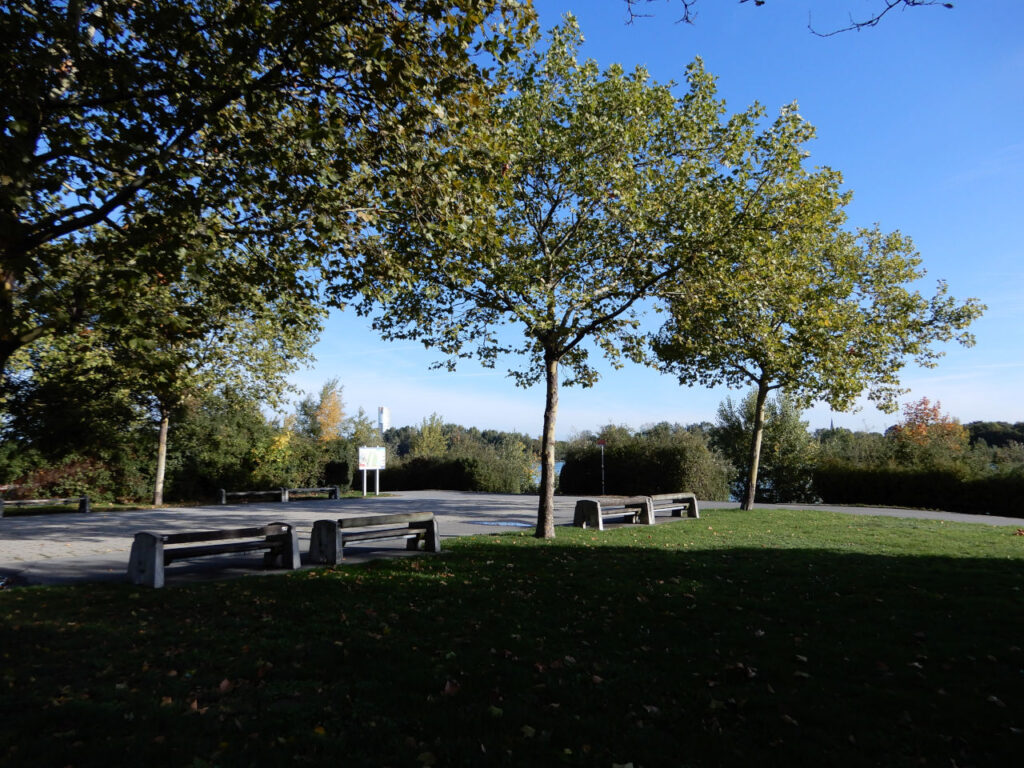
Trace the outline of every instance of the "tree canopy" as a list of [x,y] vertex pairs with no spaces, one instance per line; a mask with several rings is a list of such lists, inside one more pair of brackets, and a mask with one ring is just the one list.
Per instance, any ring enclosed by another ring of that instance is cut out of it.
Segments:
[[[670,294],[670,318],[652,342],[663,371],[674,373],[686,385],[754,386],[757,391],[745,508],[753,506],[765,400],[772,390],[784,390],[800,408],[821,400],[837,410],[848,410],[863,391],[884,411],[896,410],[900,372],[910,358],[930,368],[943,353],[936,345],[954,340],[969,346],[974,339],[965,329],[985,308],[975,299],[959,302],[947,295],[947,286],[941,280],[934,295],[928,299],[911,285],[926,274],[911,241],[899,233],[884,234],[877,228],[850,233],[842,229],[848,195],[839,192],[840,176],[821,170],[815,175],[820,185],[806,185],[797,196],[804,216],[800,224],[787,231],[752,230],[737,250],[727,278],[710,283],[691,282],[677,286]],[[806,177],[796,166],[785,169],[758,190],[764,207],[772,208],[778,199],[793,202],[797,182]]]
[[[516,30],[521,7],[505,0],[295,0],[285,3],[227,0],[140,3],[130,0],[74,3],[6,3],[0,18],[3,52],[0,56],[0,287],[0,371],[14,351],[40,337],[98,320],[124,321],[116,296],[158,272],[172,280],[197,263],[221,274],[208,288],[229,300],[239,284],[263,285],[266,291],[313,295],[317,289],[308,272],[360,207],[349,183],[363,165],[385,162],[396,137],[410,138],[446,97],[480,75],[471,55],[476,45],[502,56],[514,47],[510,37],[491,35],[487,24],[504,16]],[[233,248],[257,250],[262,256],[237,272],[218,255]]]
[[[362,240],[353,244],[363,256],[347,263],[348,298],[361,282],[365,313],[383,305],[373,324],[388,338],[418,339],[448,356],[447,365],[473,355],[489,366],[512,354],[522,363],[509,371],[519,385],[546,384],[538,536],[553,536],[554,436],[559,382],[589,386],[598,378],[589,356],[598,349],[618,365],[623,357],[640,358],[644,351],[637,320],[660,284],[676,276],[704,274],[733,248],[732,241],[745,227],[783,227],[797,212],[783,201],[770,210],[760,205],[757,187],[777,173],[775,166],[795,163],[798,124],[784,117],[759,134],[757,105],[728,119],[711,77],[698,60],[687,69],[687,93],[676,99],[670,87],[654,83],[641,67],[629,73],[614,65],[602,73],[593,61],[577,62],[578,30],[572,17],[552,32],[546,50],[530,50],[498,71],[496,90],[465,101],[462,112],[448,115],[431,142],[410,147],[422,170],[404,183],[392,173],[378,181],[384,215],[370,217]],[[401,278],[387,283],[376,276],[397,271]],[[780,133],[793,141],[775,141]]]

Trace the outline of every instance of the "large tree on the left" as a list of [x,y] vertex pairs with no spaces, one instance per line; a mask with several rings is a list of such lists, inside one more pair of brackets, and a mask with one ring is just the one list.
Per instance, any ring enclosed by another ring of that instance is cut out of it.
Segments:
[[[207,283],[219,300],[231,301],[242,283],[314,298],[318,287],[309,271],[360,211],[359,195],[350,181],[364,168],[388,160],[393,139],[409,140],[425,120],[436,117],[440,102],[478,74],[473,47],[486,46],[492,53],[508,52],[523,9],[513,0],[320,0],[172,0],[3,0],[0,14],[0,372],[15,351],[46,335],[63,333],[81,324],[141,327],[124,315],[131,303],[117,301],[140,280],[159,276],[173,281],[186,270],[218,270],[217,253],[236,248],[264,255]],[[507,22],[500,38],[486,30],[497,19]]]

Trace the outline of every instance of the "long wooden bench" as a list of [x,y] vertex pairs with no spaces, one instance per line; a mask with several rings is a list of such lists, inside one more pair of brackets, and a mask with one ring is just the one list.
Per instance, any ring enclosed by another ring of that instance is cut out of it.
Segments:
[[340,492],[339,487],[335,486],[316,487],[304,488],[294,488],[284,489],[283,501],[289,501],[292,495],[299,494],[303,495],[320,494],[326,494],[328,500],[338,500]]
[[356,542],[374,542],[388,540],[407,539],[406,550],[418,550],[422,541],[425,551],[440,552],[441,546],[438,524],[432,512],[416,512],[412,513],[387,514],[344,518],[336,520],[319,520],[314,523],[310,541],[309,560],[314,563],[336,565],[344,559],[344,546]]
[[128,578],[134,584],[159,588],[164,586],[166,565],[178,560],[233,553],[264,551],[264,567],[270,567],[277,564],[286,569],[298,569],[301,565],[297,535],[292,525],[276,522],[263,526],[235,529],[164,534],[145,531],[135,534],[128,565]]
[[340,493],[339,486],[333,486],[302,488],[282,488],[266,490],[227,491],[226,489],[220,489],[220,504],[227,504],[228,497],[274,496],[282,502],[288,502],[292,494],[327,494],[328,500],[338,500]]
[[694,493],[673,493],[671,494],[659,494],[650,496],[652,507],[652,517],[661,512],[669,512],[672,517],[681,517],[684,510],[689,518],[700,518],[697,499]]
[[648,497],[644,496],[626,498],[610,503],[603,503],[599,500],[587,499],[578,500],[575,504],[573,526],[586,528],[591,527],[603,531],[605,519],[618,519],[622,522],[651,525],[655,523]]
[[279,501],[287,501],[287,489],[280,488],[269,490],[256,490],[228,491],[224,489],[220,489],[220,504],[227,504],[228,497],[237,497],[239,498],[257,496],[276,496]]
[[91,508],[90,501],[87,495],[79,497],[38,499],[5,500],[0,498],[0,517],[4,516],[4,509],[6,505],[13,508],[36,506],[51,506],[77,504],[79,513],[91,513]]

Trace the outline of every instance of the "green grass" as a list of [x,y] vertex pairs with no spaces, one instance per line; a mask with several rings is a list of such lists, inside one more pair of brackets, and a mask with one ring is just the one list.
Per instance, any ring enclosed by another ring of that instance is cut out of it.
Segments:
[[1024,539],[1012,528],[804,512],[712,510],[701,519],[599,532],[561,528],[552,543],[512,533],[445,542],[446,554],[154,590],[119,585],[12,589],[0,593],[0,765],[20,766],[136,764],[229,766],[339,763],[366,766],[477,765],[695,766],[756,765],[1003,766],[1016,764],[1024,744]]

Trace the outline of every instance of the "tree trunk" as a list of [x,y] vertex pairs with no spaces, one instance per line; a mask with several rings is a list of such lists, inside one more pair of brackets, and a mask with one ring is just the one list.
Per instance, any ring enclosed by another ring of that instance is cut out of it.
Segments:
[[169,424],[169,415],[162,410],[161,415],[157,460],[154,495],[154,505],[159,506],[163,504],[163,492],[166,462],[167,441]]
[[746,492],[746,497],[741,507],[744,511],[753,509],[756,493],[759,462],[763,433],[765,404],[768,393],[768,387],[763,384],[759,384],[754,413],[753,430],[749,460],[749,471]]
[[545,352],[545,363],[546,396],[542,440],[541,478],[537,525],[535,536],[539,538],[551,539],[555,537],[553,504],[555,483],[555,431],[558,403],[558,361],[551,353]]

